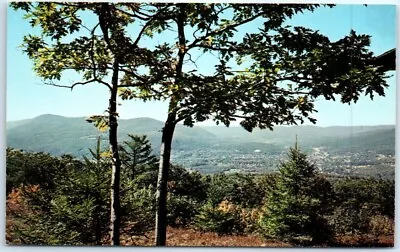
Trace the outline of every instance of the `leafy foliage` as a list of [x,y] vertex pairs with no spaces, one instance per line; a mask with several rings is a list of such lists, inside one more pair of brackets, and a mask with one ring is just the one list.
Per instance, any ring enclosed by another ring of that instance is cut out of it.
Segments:
[[198,213],[199,209],[206,199],[207,197],[207,182],[200,173],[194,171],[190,171],[179,165],[171,165],[171,172],[170,170],[167,186],[168,193],[167,200],[167,210],[168,208],[167,221],[170,226],[185,226],[192,223],[194,216]]
[[[145,136],[134,136],[130,135],[131,141],[125,141],[121,148],[122,152],[121,159],[127,172],[123,178],[125,190],[124,189],[122,195],[123,201],[123,215],[127,222],[131,222],[135,219],[135,224],[131,229],[136,235],[141,233],[137,231],[142,229],[142,234],[154,226],[155,202],[155,189],[157,180],[158,166],[158,160],[152,154],[151,145]],[[184,226],[192,222],[194,215],[198,213],[198,209],[207,196],[206,194],[207,186],[200,173],[189,171],[181,166],[172,165],[168,181],[168,188],[169,196],[167,202],[169,211],[168,218],[168,223],[173,226]],[[135,168],[135,176],[132,178],[132,168]]]
[[167,220],[170,226],[187,226],[193,222],[195,215],[199,213],[199,208],[203,205],[199,202],[192,196],[175,194],[169,194],[169,196],[167,199],[167,210],[168,208]]
[[[318,96],[332,101],[339,97],[342,103],[356,102],[363,92],[373,98],[374,94],[383,95],[386,86],[384,70],[371,64],[373,53],[368,50],[371,37],[351,31],[347,36],[336,41],[332,41],[324,35],[305,27],[283,26],[284,22],[296,14],[314,10],[320,5],[298,5],[254,4],[248,5],[226,4],[190,4],[185,3],[174,5],[149,5],[137,6],[154,19],[145,19],[144,33],[151,37],[158,33],[162,36],[176,26],[176,40],[169,41],[159,46],[152,52],[156,60],[143,64],[150,68],[148,72],[126,77],[140,88],[124,88],[120,94],[123,99],[171,98],[170,112],[176,122],[183,121],[185,125],[192,126],[195,121],[202,121],[211,118],[228,126],[232,120],[241,119],[243,127],[250,131],[256,127],[272,129],[273,125],[304,123],[304,117],[315,123],[311,115],[315,111],[313,103]],[[197,53],[218,54],[219,58],[214,67],[215,73],[206,75],[199,70],[189,67],[184,72],[181,66],[192,64],[191,55]],[[255,20],[262,20],[259,31],[240,33],[242,25],[251,24]],[[167,64],[167,60],[172,59],[173,64]],[[194,31],[193,35],[186,31]],[[150,88],[153,84],[158,88]]]
[[155,212],[155,188],[150,185],[146,187],[134,187],[126,193],[124,193],[121,199],[122,217],[123,228],[126,233],[132,236],[138,236],[146,234],[150,230],[154,228]]
[[232,204],[227,201],[222,201],[218,206],[214,206],[210,203],[203,205],[199,212],[199,214],[195,216],[194,223],[194,227],[199,230],[204,231],[215,232],[219,234],[230,234],[235,233],[239,234],[244,232],[244,226],[241,220],[239,209]]
[[215,206],[221,202],[225,200],[244,207],[252,207],[261,205],[263,199],[265,195],[265,189],[260,184],[256,183],[256,178],[248,174],[243,174],[237,173],[228,175],[223,173],[213,175],[210,179],[207,195],[210,202]]
[[169,175],[169,193],[176,195],[186,195],[194,199],[199,202],[201,202],[205,200],[207,196],[207,189],[208,185],[207,182],[199,172],[195,171],[190,171],[183,167],[178,165],[171,165],[171,171]]
[[[160,167],[159,202],[165,202],[167,174],[169,169],[171,144],[176,123],[181,121],[188,126],[193,126],[195,121],[204,121],[210,118],[229,127],[231,121],[239,119],[242,126],[251,132],[255,127],[273,129],[274,125],[303,123],[305,118],[314,123],[314,103],[318,97],[335,100],[338,96],[343,103],[356,102],[361,94],[369,95],[372,100],[375,94],[382,96],[387,85],[385,81],[386,76],[383,69],[372,65],[373,53],[368,50],[370,39],[368,35],[359,35],[354,31],[344,38],[334,41],[316,31],[303,27],[283,26],[285,22],[296,14],[314,10],[318,5],[245,4],[241,5],[225,3],[206,4],[178,3],[59,3],[43,2],[37,3],[12,3],[13,8],[25,11],[32,26],[41,28],[42,36],[28,35],[24,37],[24,51],[34,62],[34,71],[52,85],[73,88],[77,85],[96,83],[104,84],[111,91],[110,104],[105,116],[96,116],[88,119],[102,129],[110,125],[110,139],[115,171],[113,206],[111,216],[118,223],[119,158],[118,154],[116,130],[117,125],[116,92],[124,99],[169,99],[168,117],[163,133],[166,156]],[[192,53],[202,53],[218,54],[218,62],[214,66],[214,71],[204,74],[196,69],[183,66],[192,61]],[[82,80],[68,86],[54,83],[61,80],[62,72],[72,70],[81,74]],[[165,36],[173,39],[152,48],[143,40],[158,34],[162,36],[174,30],[175,36]],[[240,37],[239,28],[256,20],[263,21],[255,32],[247,32]],[[90,29],[83,24],[83,13],[93,13],[98,21]],[[128,33],[128,26],[138,24],[139,33],[134,36]],[[164,203],[160,203],[159,212],[165,213]],[[249,67],[242,63],[250,58]],[[159,245],[165,245],[165,241],[161,241]],[[106,82],[110,77],[112,84]],[[114,230],[120,230],[117,224]]]
[[370,222],[374,220],[374,218],[385,218],[380,216],[385,216],[388,218],[394,218],[394,198],[395,192],[394,181],[379,179],[377,180],[368,178],[366,179],[349,179],[341,180],[334,184],[335,195],[336,195],[335,209],[333,217],[333,222],[338,233],[353,233],[366,232],[370,230]]
[[67,169],[68,162],[74,162],[71,156],[65,155],[60,158],[53,157],[45,153],[30,153],[15,149],[7,148],[6,153],[7,158],[6,163],[6,191],[8,195],[12,188],[16,188],[22,185],[38,185],[44,189],[51,189],[55,187],[53,178],[58,175],[63,173],[63,171]]
[[[92,122],[101,130],[109,129],[109,140],[112,172],[111,189],[111,200],[110,225],[111,245],[120,245],[120,177],[121,163],[118,151],[118,140],[117,131],[118,125],[117,98],[118,88],[123,84],[127,84],[124,79],[119,77],[120,72],[128,71],[131,67],[135,68],[147,61],[145,54],[147,50],[136,51],[138,42],[133,42],[126,34],[127,26],[135,21],[124,13],[120,13],[114,8],[118,5],[106,3],[66,3],[42,2],[23,4],[15,3],[10,5],[16,9],[21,9],[28,14],[24,16],[29,20],[32,27],[39,27],[41,35],[24,35],[23,51],[33,60],[35,73],[44,80],[46,84],[58,87],[64,87],[72,89],[77,85],[86,85],[92,83],[102,84],[110,90],[108,108],[103,115],[96,115],[88,118],[87,122]],[[59,84],[62,76],[67,71],[77,72],[81,79],[70,85]],[[83,20],[87,13],[95,14],[95,25],[87,27],[84,20]],[[127,3],[126,7],[134,7],[137,5]]]
[[[38,244],[49,245],[72,244],[76,245],[99,244],[98,238],[102,237],[100,243],[105,243],[108,226],[109,197],[107,191],[109,177],[101,169],[108,170],[107,155],[103,155],[98,141],[97,149],[91,150],[92,158],[85,158],[82,162],[66,156],[54,172],[62,171],[61,175],[56,175],[53,180],[54,188],[42,188],[38,185],[32,186],[33,182],[25,182],[25,186],[17,190],[18,184],[13,185],[13,189],[7,200],[7,219],[12,218],[12,223],[8,224],[7,233],[13,244]],[[266,234],[265,220],[272,215],[266,215],[269,209],[278,209],[271,206],[273,194],[282,188],[282,174],[218,174],[211,176],[188,171],[181,166],[172,165],[168,186],[169,192],[167,206],[169,210],[167,217],[170,226],[189,227],[205,232],[216,232],[220,234]],[[331,194],[330,186],[326,179],[315,173],[312,179],[299,179],[303,186],[299,190],[310,187],[319,195],[325,197],[321,201],[324,212],[309,202],[305,196],[300,199],[286,198],[297,206],[291,210],[302,211],[298,219],[292,211],[283,221],[291,220],[291,225],[305,225],[302,216],[306,214],[313,216],[313,212],[304,210],[305,207],[314,207],[322,224],[326,224],[325,218],[333,225],[336,236],[351,233],[389,236],[393,234],[394,198],[394,182],[386,180],[329,177],[334,188],[335,201]],[[121,200],[122,212],[122,232],[136,239],[144,235],[153,228],[155,217],[155,185],[157,169],[147,166],[137,174],[133,181],[127,173],[123,177],[123,187]],[[25,166],[15,166],[9,177],[13,182],[15,176],[24,181],[30,180],[18,169],[24,170],[38,161],[32,157],[42,158],[42,154],[8,150],[6,158],[22,160],[28,159]],[[246,194],[236,191],[238,187],[247,188],[259,188],[256,190],[243,190]],[[322,235],[325,227],[319,227],[314,223],[313,230],[319,230]],[[313,232],[305,234],[306,229],[302,229],[301,237],[310,236]],[[299,172],[296,176],[288,172],[290,178],[301,177]],[[288,233],[289,239],[300,235]],[[43,167],[34,165],[31,169],[39,169]],[[285,183],[289,185],[291,180],[287,179]],[[49,156],[55,161],[60,159]],[[262,199],[254,201],[253,197]],[[309,181],[314,181],[312,187]]]

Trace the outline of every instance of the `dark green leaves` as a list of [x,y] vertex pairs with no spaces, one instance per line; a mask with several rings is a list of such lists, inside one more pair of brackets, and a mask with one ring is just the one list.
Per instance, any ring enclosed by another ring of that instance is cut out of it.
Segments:
[[[169,110],[177,115],[176,121],[183,121],[185,125],[192,126],[195,122],[211,119],[228,126],[232,120],[241,120],[241,125],[250,131],[256,127],[272,129],[274,125],[303,123],[306,119],[314,123],[314,101],[320,97],[331,101],[339,98],[342,103],[357,102],[361,95],[367,95],[372,99],[376,95],[383,96],[386,86],[384,69],[372,66],[373,53],[369,50],[370,36],[354,32],[336,41],[331,41],[327,36],[306,27],[284,26],[285,21],[300,13],[312,12],[318,5],[274,4],[195,4],[187,3],[175,4],[101,3],[50,3],[24,4],[12,5],[29,13],[27,17],[32,24],[41,27],[45,39],[28,35],[24,42],[25,51],[35,62],[35,70],[43,79],[58,80],[65,69],[73,69],[83,74],[83,81],[105,82],[114,59],[118,59],[120,75],[119,84],[119,94],[124,99],[140,99],[145,101],[153,99],[171,99],[173,103]],[[205,73],[202,66],[197,66],[191,55],[204,53],[217,56],[219,63]],[[82,27],[83,12],[94,13],[98,23],[92,27]],[[143,43],[143,38],[151,39],[157,32],[166,42],[153,46]],[[240,30],[248,24],[261,23],[260,27],[244,33]],[[181,33],[183,40],[178,40],[178,16],[182,26]],[[86,34],[76,37],[67,37],[78,30]],[[127,32],[130,25],[136,25],[137,33]],[[66,37],[70,38],[70,42],[62,42]],[[190,63],[196,67],[187,67]],[[182,15],[181,8],[186,9]]]
[[261,226],[265,236],[279,238],[297,243],[301,243],[305,242],[312,243],[317,243],[330,238],[331,230],[324,215],[331,211],[330,203],[333,192],[332,187],[328,181],[317,174],[316,167],[307,160],[307,156],[299,150],[296,143],[296,148],[291,148],[288,154],[288,160],[282,164],[279,170],[281,175],[276,178],[276,187],[271,190],[267,195],[267,199],[265,203],[265,213],[261,219]]
[[14,8],[20,8],[24,10],[29,13],[30,23],[33,26],[40,26],[42,30],[44,35],[48,36],[54,40],[58,40],[67,35],[75,32],[79,31],[81,22],[82,22],[76,15],[77,10],[78,12],[78,7],[74,5],[63,5],[59,6],[57,3],[45,2],[41,2],[34,6],[30,4],[29,8],[25,5],[17,4]]

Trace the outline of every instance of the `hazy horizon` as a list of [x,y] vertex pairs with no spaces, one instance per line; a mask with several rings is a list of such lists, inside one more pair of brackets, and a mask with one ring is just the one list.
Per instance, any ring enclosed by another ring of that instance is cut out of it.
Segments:
[[[291,125],[276,125],[273,127],[281,127],[279,126],[286,127],[307,126],[311,126],[323,128],[334,127],[363,127],[384,126],[396,126],[396,124],[381,124],[359,125],[338,125],[320,126],[316,124],[308,123],[303,123],[305,124]],[[34,119],[38,117],[47,115],[48,116],[57,116],[67,118],[85,118],[89,116],[66,116],[58,114],[44,113],[46,114],[41,114],[33,117],[20,119],[16,120],[6,120],[6,123],[18,122],[21,121]],[[221,127],[226,127],[226,126],[222,124],[216,125],[216,123],[212,121],[204,121],[206,122],[201,122],[195,123],[194,127],[195,126],[200,127],[210,127],[214,126]],[[128,120],[139,119],[143,118],[155,120],[160,122],[164,122],[165,121],[149,116],[138,116],[140,117],[124,118],[120,118],[117,120]],[[239,121],[235,121],[237,122],[231,122],[231,125],[228,127],[242,127],[239,125]],[[181,122],[177,124],[183,124]]]

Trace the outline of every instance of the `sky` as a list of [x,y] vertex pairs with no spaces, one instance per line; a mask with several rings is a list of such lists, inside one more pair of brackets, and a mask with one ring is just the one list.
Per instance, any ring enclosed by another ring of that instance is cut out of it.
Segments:
[[[7,83],[6,120],[11,121],[32,118],[42,114],[54,114],[71,117],[84,117],[96,114],[102,114],[108,108],[108,92],[104,86],[98,85],[77,86],[72,92],[68,89],[59,88],[43,85],[43,81],[33,73],[33,65],[30,59],[25,55],[20,47],[24,35],[32,33],[38,33],[39,29],[32,29],[27,20],[23,20],[23,14],[9,8],[7,20]],[[377,55],[396,47],[396,6],[386,5],[339,5],[334,8],[320,8],[311,13],[297,15],[287,23],[302,26],[314,29],[327,36],[332,40],[336,40],[348,34],[352,28],[358,33],[364,33],[372,36],[370,50]],[[318,121],[317,126],[350,125],[372,125],[395,124],[396,118],[396,75],[387,80],[390,86],[386,91],[386,97],[376,97],[371,102],[368,97],[363,97],[355,104],[349,105],[321,99],[315,103],[315,107],[319,112],[313,115]],[[120,101],[121,105],[118,109],[121,118],[151,117],[162,121],[166,119],[168,106],[166,102]],[[209,71],[207,67],[212,59],[205,56],[196,64],[205,71]],[[77,77],[73,75],[67,75],[62,80],[64,84],[70,84]],[[211,120],[197,125],[215,125]],[[395,70],[387,73],[394,76]],[[250,30],[257,27],[249,27]]]

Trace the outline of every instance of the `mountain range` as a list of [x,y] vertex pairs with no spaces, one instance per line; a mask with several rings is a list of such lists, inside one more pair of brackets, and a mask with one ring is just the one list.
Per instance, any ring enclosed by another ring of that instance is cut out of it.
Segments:
[[[276,126],[273,131],[256,129],[251,134],[240,127],[208,126],[195,126],[191,128],[178,124],[174,133],[173,152],[178,153],[185,153],[185,158],[194,156],[187,153],[199,151],[203,153],[208,151],[212,153],[221,153],[233,151],[243,153],[263,152],[268,153],[279,153],[294,145],[297,136],[300,145],[304,150],[323,147],[330,153],[342,154],[350,152],[366,152],[371,151],[386,155],[394,155],[395,137],[395,125],[369,126],[355,126],[351,127],[339,126],[328,127],[306,126]],[[104,148],[107,146],[107,132],[101,132],[91,124],[87,122],[84,117],[65,117],[56,115],[46,114],[30,119],[7,122],[6,126],[7,146],[28,151],[47,152],[54,155],[71,154],[77,157],[81,157],[88,154],[88,148],[95,148],[97,136],[102,138]],[[118,131],[120,142],[127,140],[127,134],[147,135],[156,153],[159,147],[163,122],[150,118],[135,118],[133,119],[120,119]],[[176,162],[180,162],[180,155],[172,155]]]
[[[107,142],[107,131],[102,132],[86,121],[85,117],[65,117],[56,115],[46,114],[30,119],[7,122],[6,126],[7,146],[9,147],[21,149],[29,151],[47,152],[56,155],[69,154],[80,156],[88,153],[88,148],[94,147],[96,143],[96,139],[100,136],[103,141]],[[147,135],[154,148],[160,141],[163,122],[150,118],[137,118],[133,119],[119,119],[118,135],[121,142],[128,139],[127,134],[142,135]],[[175,137],[175,143],[184,142],[191,142],[206,141],[215,137],[214,134],[198,127],[190,128],[178,124],[174,135]]]

